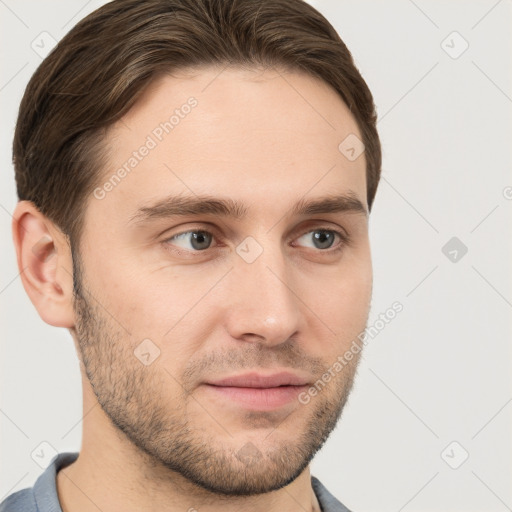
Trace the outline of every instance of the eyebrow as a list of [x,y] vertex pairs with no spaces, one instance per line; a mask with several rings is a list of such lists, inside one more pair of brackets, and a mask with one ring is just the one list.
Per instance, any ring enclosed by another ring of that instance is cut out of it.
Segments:
[[[241,220],[248,216],[248,208],[242,203],[229,198],[219,198],[208,195],[194,196],[168,196],[148,206],[142,206],[129,219],[130,224],[140,224],[155,220],[178,216],[199,215],[203,214],[235,218],[233,219]],[[359,198],[351,191],[346,194],[324,196],[313,200],[301,199],[294,205],[291,211],[292,216],[346,212],[360,214],[368,218],[368,211]]]

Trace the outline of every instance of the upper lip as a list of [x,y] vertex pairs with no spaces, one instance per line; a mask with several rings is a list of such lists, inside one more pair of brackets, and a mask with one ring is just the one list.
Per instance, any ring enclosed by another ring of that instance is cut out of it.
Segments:
[[217,380],[208,381],[207,384],[218,386],[223,386],[261,388],[268,388],[289,385],[302,386],[308,384],[308,379],[294,373],[288,372],[280,372],[266,375],[255,372],[227,377]]

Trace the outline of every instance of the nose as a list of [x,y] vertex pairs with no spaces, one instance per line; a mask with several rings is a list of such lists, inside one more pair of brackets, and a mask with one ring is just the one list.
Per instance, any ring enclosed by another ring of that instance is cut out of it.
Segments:
[[232,338],[243,341],[256,342],[269,346],[284,343],[296,334],[301,328],[301,324],[304,320],[301,311],[302,303],[295,293],[292,277],[292,268],[285,260],[280,250],[276,249],[271,255],[269,250],[265,250],[256,261],[249,263],[240,258],[236,262],[227,285],[229,296],[226,302],[226,327]]

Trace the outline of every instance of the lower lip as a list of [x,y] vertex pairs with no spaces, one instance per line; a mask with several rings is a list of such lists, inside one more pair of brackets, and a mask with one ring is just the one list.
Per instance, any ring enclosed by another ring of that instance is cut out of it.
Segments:
[[229,399],[252,409],[263,410],[272,410],[283,406],[297,400],[298,395],[307,389],[307,386],[283,386],[271,388],[255,388],[239,387],[217,386],[206,384],[205,387],[209,389],[217,395]]

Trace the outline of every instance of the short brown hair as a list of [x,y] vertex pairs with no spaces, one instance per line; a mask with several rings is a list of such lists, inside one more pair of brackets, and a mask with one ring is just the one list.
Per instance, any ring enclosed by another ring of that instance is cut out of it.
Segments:
[[381,148],[376,126],[375,108],[370,90],[355,66],[351,54],[333,27],[318,11],[302,0],[115,0],[98,9],[78,23],[59,43],[37,69],[28,84],[20,106],[13,147],[18,199],[30,201],[68,236],[71,244],[79,244],[86,201],[101,176],[106,129],[126,113],[149,84],[159,74],[193,66],[232,64],[248,67],[273,66],[305,72],[326,82],[337,91],[356,119],[365,146],[367,199],[370,210],[378,185],[381,167]]

